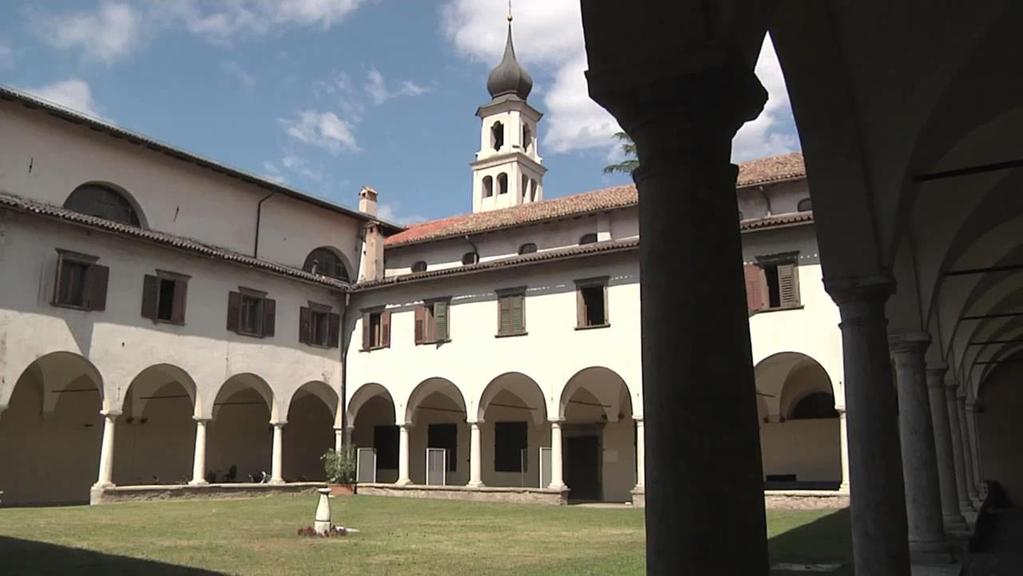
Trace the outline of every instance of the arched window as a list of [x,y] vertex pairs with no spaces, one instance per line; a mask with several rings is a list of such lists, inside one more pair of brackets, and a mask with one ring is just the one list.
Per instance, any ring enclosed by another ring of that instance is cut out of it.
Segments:
[[333,249],[326,247],[321,247],[313,250],[307,257],[303,266],[303,270],[312,273],[335,278],[347,282],[350,278],[346,267],[342,259]]
[[112,188],[98,184],[85,184],[75,189],[64,203],[65,208],[81,213],[137,227],[142,227],[140,216],[131,202],[124,194]]
[[802,212],[812,211],[812,202],[811,198],[804,198],[799,201],[797,205],[797,211]]
[[814,392],[799,400],[793,408],[789,420],[837,418],[838,414],[834,407],[834,399],[833,395],[826,392]]
[[478,257],[477,253],[473,252],[468,252],[463,255],[462,260],[462,265],[470,265],[478,263]]
[[410,267],[413,273],[425,272],[427,269],[427,263],[424,261],[417,261]]
[[532,132],[530,126],[527,124],[523,124],[523,147],[524,151],[528,153],[532,148]]
[[579,243],[581,245],[596,243],[598,239],[596,233],[589,233],[585,234],[580,238]]
[[500,173],[497,178],[498,184],[498,194],[506,194],[508,191],[508,177],[506,173]]
[[519,247],[518,254],[521,255],[525,254],[529,254],[537,252],[537,245],[534,243],[525,243]]
[[483,178],[483,197],[486,198],[493,196],[493,179],[490,175]]
[[491,128],[491,143],[494,150],[499,151],[503,147],[504,141],[504,125],[499,121],[493,124]]

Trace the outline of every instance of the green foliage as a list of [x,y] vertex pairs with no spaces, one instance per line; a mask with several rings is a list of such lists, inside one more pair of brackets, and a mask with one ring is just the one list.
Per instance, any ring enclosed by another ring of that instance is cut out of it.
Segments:
[[605,166],[603,170],[604,174],[623,173],[631,173],[639,167],[639,162],[635,144],[629,135],[624,132],[617,132],[613,137],[621,142],[621,148],[625,158],[620,162]]
[[337,484],[348,484],[355,483],[356,477],[356,453],[354,447],[348,446],[339,451],[331,449],[321,456],[328,481]]

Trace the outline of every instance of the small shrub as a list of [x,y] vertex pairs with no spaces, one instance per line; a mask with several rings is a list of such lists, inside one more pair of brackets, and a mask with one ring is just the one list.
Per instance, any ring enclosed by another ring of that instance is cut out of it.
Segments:
[[331,449],[320,457],[323,462],[327,480],[332,483],[339,484],[350,484],[355,483],[356,477],[356,454],[353,447],[347,446],[338,451]]

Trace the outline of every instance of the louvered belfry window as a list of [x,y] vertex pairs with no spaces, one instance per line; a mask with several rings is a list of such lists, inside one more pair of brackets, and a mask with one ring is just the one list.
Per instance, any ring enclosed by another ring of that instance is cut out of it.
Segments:
[[449,311],[450,307],[448,299],[428,301],[416,307],[415,314],[414,336],[416,344],[425,344],[445,342],[450,340],[449,327]]
[[756,263],[748,263],[744,265],[744,272],[748,310],[750,314],[765,310],[793,308],[801,307],[798,273],[798,253],[786,253],[774,255],[758,257]]
[[497,291],[498,301],[498,336],[509,336],[522,335],[526,333],[525,314],[525,287]]

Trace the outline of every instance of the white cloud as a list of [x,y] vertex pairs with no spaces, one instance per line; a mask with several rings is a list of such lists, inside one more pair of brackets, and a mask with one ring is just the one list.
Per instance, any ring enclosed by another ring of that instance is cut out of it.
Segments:
[[389,89],[381,72],[375,68],[371,68],[367,76],[367,81],[364,86],[364,90],[374,104],[379,105],[393,98],[404,96],[408,96],[412,97],[421,95],[428,92],[429,88],[420,85],[410,80],[406,80],[400,83],[398,89]]
[[332,112],[321,112],[314,110],[308,109],[299,113],[296,119],[280,121],[288,135],[303,143],[325,149],[335,155],[345,152],[356,152],[360,150],[351,126]]
[[235,61],[231,60],[222,62],[221,69],[227,74],[234,77],[241,85],[243,87],[247,89],[254,87],[257,81],[254,75],[250,74]]
[[367,0],[236,0],[232,2],[217,2],[205,0],[179,0],[162,4],[158,9],[164,18],[181,20],[190,32],[216,42],[228,42],[240,34],[262,34],[284,26],[319,26],[326,29],[341,21]]
[[[620,129],[612,116],[590,99],[584,74],[587,67],[579,3],[574,1],[554,2],[547,0],[517,0],[514,7],[514,39],[518,58],[529,70],[536,81],[535,98],[540,97],[547,119],[543,128],[545,145],[554,152],[567,152],[589,149],[604,149],[610,153],[616,142],[610,137]],[[443,33],[460,55],[472,61],[494,65],[499,61],[505,42],[506,29],[503,23],[506,4],[492,0],[448,0],[441,10]],[[773,49],[768,42],[756,69],[771,96],[763,115],[741,130],[735,140],[735,156],[739,159],[788,151],[798,146],[791,132],[790,112],[783,79]]]
[[384,202],[378,205],[378,216],[380,219],[402,225],[408,225],[428,220],[425,217],[413,214],[403,214],[400,210],[401,203],[397,201],[391,202]]
[[63,81],[57,82],[36,88],[29,88],[25,91],[41,98],[71,109],[94,117],[101,118],[97,105],[93,97],[89,84],[80,79],[70,79]]
[[124,3],[102,2],[96,11],[67,13],[36,19],[35,28],[43,40],[58,48],[80,50],[87,59],[111,63],[131,53],[139,43],[142,17],[132,6]]

